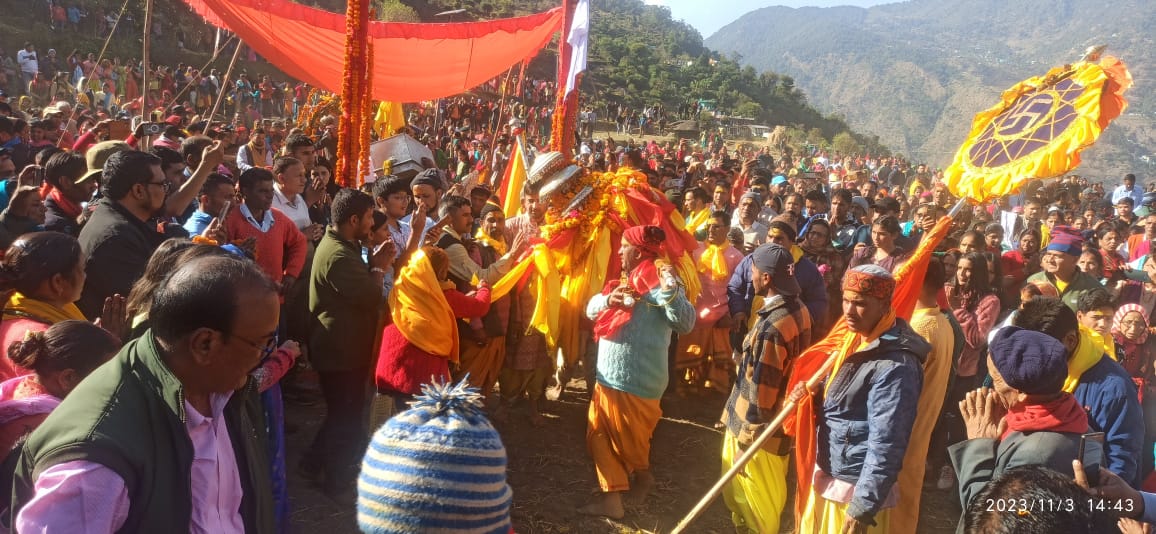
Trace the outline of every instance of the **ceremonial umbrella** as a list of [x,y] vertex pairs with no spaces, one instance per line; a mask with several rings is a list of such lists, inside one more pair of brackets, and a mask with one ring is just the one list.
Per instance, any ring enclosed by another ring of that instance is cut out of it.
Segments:
[[1030,180],[1056,177],[1068,172],[1080,164],[1080,151],[1094,143],[1106,126],[1128,106],[1122,94],[1133,84],[1125,64],[1111,56],[1099,57],[1104,47],[1094,47],[1080,62],[1051,69],[1046,74],[1022,81],[1004,92],[996,105],[975,115],[969,135],[958,151],[953,162],[944,172],[944,181],[955,196],[981,202],[1016,192],[1022,184]]

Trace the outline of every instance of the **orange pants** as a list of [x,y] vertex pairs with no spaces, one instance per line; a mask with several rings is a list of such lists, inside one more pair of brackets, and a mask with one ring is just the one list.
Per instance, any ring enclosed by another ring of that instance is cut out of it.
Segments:
[[649,469],[650,440],[662,413],[659,399],[646,399],[596,383],[588,414],[588,425],[586,437],[588,449],[594,462],[601,489],[605,492],[627,491],[630,487],[630,473]]
[[506,356],[506,342],[505,337],[495,337],[489,339],[483,347],[471,341],[466,341],[461,344],[459,369],[453,376],[454,381],[459,381],[468,374],[470,384],[480,389],[484,397],[488,396],[495,386]]

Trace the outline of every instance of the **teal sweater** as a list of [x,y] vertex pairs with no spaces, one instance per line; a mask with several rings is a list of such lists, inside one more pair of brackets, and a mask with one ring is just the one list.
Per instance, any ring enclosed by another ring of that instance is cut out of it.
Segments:
[[[604,386],[649,399],[660,399],[668,385],[668,350],[672,331],[681,334],[689,333],[695,324],[696,311],[680,287],[667,292],[657,288],[636,301],[631,318],[616,335],[613,339],[599,339],[596,372],[598,382]],[[586,312],[590,320],[595,320],[600,312],[607,309],[608,296],[600,294],[593,297],[588,304]]]

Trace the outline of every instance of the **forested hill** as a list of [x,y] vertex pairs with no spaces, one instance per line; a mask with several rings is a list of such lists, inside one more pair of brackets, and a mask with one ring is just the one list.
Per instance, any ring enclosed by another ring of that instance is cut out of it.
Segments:
[[[668,8],[646,5],[640,0],[592,0],[592,20],[589,71],[584,80],[583,91],[601,100],[621,101],[634,107],[663,102],[670,110],[687,100],[705,99],[717,101],[720,108],[733,114],[755,118],[762,124],[800,126],[802,130],[811,130],[811,141],[815,141],[819,131],[827,141],[850,129],[839,117],[821,114],[809,104],[808,98],[791,77],[742,66],[704,47],[702,36],[686,23],[672,19]],[[557,0],[387,0],[385,12],[404,18],[415,17],[421,20],[437,20],[436,13],[458,9],[467,10],[458,20],[474,20],[506,17],[544,11],[559,5]],[[543,51],[536,63],[539,72],[553,72],[554,47]],[[853,134],[854,139],[864,148],[879,152],[878,140],[872,136]]]
[[1052,66],[1077,60],[1088,45],[1109,44],[1108,52],[1126,60],[1137,83],[1129,94],[1131,107],[1084,157],[1083,173],[1114,178],[1124,172],[1152,173],[1139,158],[1156,153],[1156,98],[1150,97],[1156,53],[1150,30],[1156,23],[1156,2],[1149,0],[966,0],[914,0],[868,8],[765,8],[748,13],[704,41],[706,45],[746,65],[791,75],[821,111],[843,115],[852,126],[878,134],[891,149],[940,165],[947,164],[966,134],[973,114],[996,103],[999,93],[1019,80],[1042,73]]

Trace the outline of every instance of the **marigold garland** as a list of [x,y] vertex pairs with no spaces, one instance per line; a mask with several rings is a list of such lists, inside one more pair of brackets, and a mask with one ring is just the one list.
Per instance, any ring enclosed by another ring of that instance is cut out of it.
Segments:
[[364,151],[362,144],[367,141],[362,135],[362,123],[366,121],[365,108],[365,95],[369,92],[367,79],[369,68],[368,32],[370,11],[369,0],[349,0],[347,5],[346,20],[346,40],[344,64],[344,75],[341,99],[341,115],[338,128],[338,144],[336,181],[344,187],[357,187],[360,183],[359,165]]

